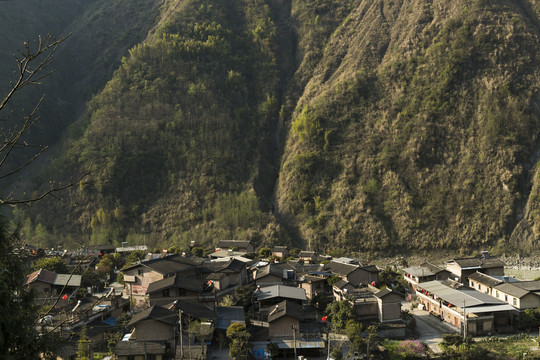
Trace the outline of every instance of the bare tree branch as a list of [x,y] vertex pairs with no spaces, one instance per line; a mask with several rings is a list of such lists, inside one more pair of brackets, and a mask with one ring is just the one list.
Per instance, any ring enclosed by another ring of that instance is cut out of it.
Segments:
[[[19,118],[17,123],[6,129],[0,127],[0,170],[0,180],[10,178],[21,172],[37,159],[49,148],[45,145],[28,144],[23,138],[39,120],[38,113],[45,96],[42,96],[35,104],[30,112]],[[8,104],[21,89],[29,85],[35,85],[53,72],[49,67],[53,62],[53,57],[59,45],[71,35],[56,40],[51,35],[39,36],[37,41],[32,45],[25,41],[23,50],[18,50],[15,59],[17,67],[14,72],[15,78],[10,82],[11,88],[7,95],[0,102],[0,113],[5,110]],[[0,195],[0,205],[7,205],[32,204],[48,196],[80,183],[90,172],[84,174],[75,180],[63,185],[59,185],[54,182],[50,182],[50,187],[38,194],[28,198],[24,196],[17,198],[17,193],[20,189],[20,178],[6,195]],[[33,149],[30,154],[11,169],[7,169],[10,157],[14,154],[15,150],[21,148]],[[14,115],[11,110],[5,119],[9,119]]]

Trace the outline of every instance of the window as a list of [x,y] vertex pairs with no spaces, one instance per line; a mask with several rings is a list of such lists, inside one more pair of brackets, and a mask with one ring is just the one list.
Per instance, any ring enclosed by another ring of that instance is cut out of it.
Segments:
[[514,297],[513,300],[513,305],[516,306],[517,306],[517,298]]
[[508,297],[505,293],[504,298],[505,302],[508,302]]
[[138,275],[142,276],[144,272],[142,269],[139,269],[138,271]]

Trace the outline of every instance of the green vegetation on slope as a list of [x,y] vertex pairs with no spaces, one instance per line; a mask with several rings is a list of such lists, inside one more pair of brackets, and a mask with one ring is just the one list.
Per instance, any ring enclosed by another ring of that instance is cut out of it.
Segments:
[[97,164],[98,169],[87,184],[81,185],[73,195],[77,201],[86,205],[75,209],[71,231],[82,228],[96,242],[137,239],[139,234],[153,233],[150,240],[186,242],[194,237],[204,240],[212,240],[218,236],[242,236],[263,231],[270,219],[260,209],[257,197],[253,190],[253,180],[257,173],[258,152],[254,151],[261,138],[261,131],[276,114],[275,97],[276,87],[275,28],[269,14],[270,10],[261,0],[211,2],[186,1],[165,19],[152,37],[132,49],[103,91],[90,102],[88,116],[82,136],[66,143],[67,154],[57,161],[57,169],[79,169],[80,173]]
[[534,111],[538,93],[538,67],[533,64],[539,46],[536,20],[531,20],[518,8],[503,2],[455,2],[451,4],[435,1],[379,1],[361,4],[334,33],[296,111],[285,151],[278,192],[281,210],[295,218],[305,237],[322,248],[329,238],[348,250],[375,250],[398,246],[402,248],[467,248],[492,245],[504,238],[515,223],[514,212],[525,194],[523,165],[535,150],[539,123]]
[[[69,201],[77,205],[67,211],[54,201],[18,216],[22,220],[26,234],[38,234],[44,243],[52,241],[51,233],[64,235],[63,242],[83,235],[94,242],[115,241],[148,242],[185,245],[189,240],[209,242],[224,238],[247,238],[266,243],[301,241],[323,251],[327,247],[358,251],[447,248],[460,249],[495,246],[503,249],[517,222],[523,217],[528,221],[534,238],[539,232],[540,214],[538,177],[531,175],[538,160],[539,68],[535,61],[540,50],[540,5],[535,1],[527,1],[357,0],[213,0],[164,1],[156,27],[132,26],[122,35],[134,42],[147,32],[148,38],[132,48],[103,90],[88,103],[88,112],[71,126],[62,148],[63,155],[53,160],[53,173],[62,174],[96,168],[89,181],[71,192]],[[139,16],[142,3],[135,1],[132,16]],[[91,64],[100,64],[108,53]]]

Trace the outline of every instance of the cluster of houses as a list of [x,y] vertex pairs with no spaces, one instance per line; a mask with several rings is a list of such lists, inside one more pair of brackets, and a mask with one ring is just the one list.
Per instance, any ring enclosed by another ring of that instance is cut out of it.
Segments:
[[[249,318],[253,357],[267,359],[270,344],[283,356],[295,354],[307,356],[318,355],[327,351],[328,321],[318,304],[334,301],[349,301],[357,319],[368,324],[377,323],[382,337],[404,339],[407,327],[402,320],[401,308],[404,295],[389,288],[380,289],[379,267],[353,258],[321,256],[312,251],[302,251],[292,258],[286,246],[275,246],[272,250],[273,257],[259,259],[253,256],[254,246],[248,241],[219,241],[215,251],[203,258],[172,253],[148,254],[147,258],[128,265],[121,270],[123,284],[94,295],[93,301],[80,300],[81,275],[58,274],[42,269],[29,275],[24,284],[38,294],[36,301],[55,299],[55,307],[68,309],[59,313],[54,320],[63,324],[59,328],[66,334],[77,333],[84,324],[90,342],[95,345],[106,343],[110,333],[118,330],[117,319],[127,312],[131,316],[128,322],[122,324],[124,332],[115,349],[115,357],[120,360],[147,359],[198,358],[207,353],[209,344],[223,344],[227,328],[234,323],[245,324]],[[404,279],[419,302],[419,306],[461,331],[471,335],[487,335],[513,332],[521,311],[540,306],[540,281],[519,281],[504,275],[504,263],[484,252],[480,257],[449,260],[444,266],[427,263],[402,269]],[[133,251],[141,248],[101,246],[81,251],[100,257],[108,253]],[[74,343],[63,348],[62,359],[75,359],[77,350]],[[244,294],[240,306],[230,306],[239,293]],[[55,326],[50,319],[44,318],[40,326]],[[92,267],[96,260],[85,265]]]
[[540,305],[540,281],[521,281],[504,275],[504,263],[499,259],[490,257],[486,251],[479,257],[454,259],[447,262],[443,268],[427,262],[418,266],[403,269],[404,277],[420,301],[420,306],[442,320],[450,324],[463,333],[471,335],[491,335],[501,333],[512,333],[516,327],[521,313],[528,309],[537,309]]
[[[403,337],[405,328],[401,320],[401,295],[387,289],[381,291],[377,286],[379,270],[375,265],[361,264],[357,259],[321,257],[311,251],[302,251],[294,259],[284,262],[255,259],[245,256],[254,251],[252,244],[246,241],[221,241],[207,258],[186,257],[175,254],[162,256],[134,264],[122,270],[124,277],[124,297],[129,298],[139,307],[149,306],[130,323],[135,328],[119,345],[117,354],[121,360],[126,356],[141,356],[142,343],[152,342],[166,344],[160,348],[162,358],[180,357],[187,352],[205,351],[205,343],[192,346],[193,342],[188,339],[180,342],[181,332],[185,333],[193,319],[207,325],[215,334],[203,334],[206,339],[216,339],[218,332],[223,332],[234,322],[243,323],[246,315],[252,320],[253,336],[253,356],[263,358],[267,356],[266,347],[274,343],[283,355],[302,354],[309,355],[326,351],[326,344],[324,337],[328,327],[323,318],[324,314],[312,305],[316,297],[324,301],[345,300],[350,301],[358,317],[366,321],[393,325],[388,327],[388,336]],[[238,289],[251,285],[245,306],[219,306]],[[163,331],[148,332],[139,328],[146,328],[146,322],[155,323],[157,317],[163,319],[161,326]],[[272,255],[281,258],[288,257],[288,247],[277,246],[272,249]],[[331,286],[328,278],[337,278]],[[176,329],[179,320],[182,325]]]

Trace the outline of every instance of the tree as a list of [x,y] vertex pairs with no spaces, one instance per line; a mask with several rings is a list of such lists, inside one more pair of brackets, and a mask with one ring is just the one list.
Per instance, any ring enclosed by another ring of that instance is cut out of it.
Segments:
[[261,258],[265,258],[269,257],[272,253],[271,249],[267,247],[264,247],[259,250],[258,255]]
[[342,347],[340,346],[338,347],[334,347],[331,352],[331,355],[332,359],[337,360],[343,360],[343,358]]
[[194,336],[196,340],[198,340],[201,346],[201,357],[205,359],[204,348],[204,340],[207,336],[213,332],[213,327],[205,324],[200,321],[191,321],[187,330],[187,331],[190,336]]
[[[32,43],[25,42],[23,50],[18,50],[15,56],[16,69],[7,94],[0,98],[0,120],[6,126],[0,130],[0,180],[4,182],[4,192],[0,194],[0,206],[14,206],[34,203],[48,196],[54,196],[58,192],[79,183],[87,174],[73,181],[71,180],[64,184],[50,181],[47,188],[30,196],[20,190],[20,179],[16,180],[22,171],[43,154],[47,146],[28,142],[26,137],[38,120],[38,114],[43,96],[27,110],[23,109],[19,112],[14,111],[11,105],[13,100],[25,87],[38,84],[51,73],[50,66],[53,61],[53,56],[58,47],[66,38],[54,39],[49,33]],[[33,294],[23,287],[24,277],[23,257],[27,255],[17,247],[18,239],[17,232],[8,228],[4,218],[0,217],[0,310],[0,353],[4,359],[35,359],[53,356],[54,351],[59,342],[52,331],[44,331],[40,334],[37,325],[39,318],[39,311],[33,303]]]
[[33,266],[34,271],[38,270],[43,269],[54,272],[58,274],[65,274],[69,273],[67,265],[60,257],[52,257],[50,258],[42,258],[36,261]]
[[365,348],[365,341],[361,335],[362,329],[362,324],[357,322],[353,320],[349,320],[346,325],[345,329],[350,341],[352,345],[352,350],[356,352],[363,352]]
[[252,299],[255,288],[253,284],[248,285],[242,286],[236,289],[234,293],[234,297],[236,305],[241,306],[243,306],[245,310],[246,309],[250,306],[252,305]]
[[18,240],[16,234],[7,227],[5,219],[0,217],[0,310],[0,335],[0,351],[3,359],[38,359],[42,353],[46,356],[52,355],[58,342],[54,334],[45,332],[42,336],[36,327],[38,319],[39,310],[33,303],[33,294],[26,291],[22,286],[24,278],[23,252],[16,247]]
[[229,346],[230,350],[229,355],[234,359],[240,360],[247,359],[248,353],[251,348],[250,341],[251,335],[243,325],[239,323],[233,323],[227,328],[226,333],[227,336],[231,341]]
[[126,266],[129,266],[136,262],[141,260],[145,258],[146,254],[143,250],[136,250],[132,252],[127,256],[125,263]]
[[86,331],[86,325],[84,325],[81,329],[79,336],[77,355],[77,360],[89,360],[89,351],[90,349]]
[[350,302],[346,300],[341,301],[335,301],[329,304],[326,309],[326,313],[335,329],[345,329],[346,325],[349,320],[354,318],[353,308]]
[[[14,120],[11,116],[13,112],[13,108],[8,111],[9,105],[17,94],[27,86],[39,84],[46,77],[52,73],[50,67],[53,61],[53,56],[58,47],[66,38],[55,39],[48,34],[42,37],[40,35],[34,45],[25,41],[23,50],[18,50],[15,58],[17,67],[14,73],[14,78],[10,83],[10,89],[0,102],[0,120],[7,121],[9,118],[11,127],[4,129],[0,132],[0,180],[9,181],[13,184],[6,193],[0,195],[0,205],[13,205],[34,203],[48,196],[52,196],[56,193],[79,183],[87,174],[82,176],[74,181],[71,180],[64,184],[50,181],[49,187],[39,193],[28,197],[25,193],[19,194],[20,181],[13,181],[21,172],[44,153],[47,149],[47,145],[29,143],[25,141],[25,137],[39,120],[38,113],[44,97],[43,95],[29,110],[22,109],[22,115]],[[12,159],[16,153],[25,156],[22,160],[14,163]]]
[[[59,45],[67,38],[54,39],[51,35],[39,36],[35,42],[24,42],[24,48],[15,54],[16,69],[7,94],[0,98],[0,120],[4,125],[0,132],[0,179],[3,183],[4,192],[0,192],[0,210],[7,205],[14,207],[21,204],[28,205],[39,201],[48,196],[56,197],[58,192],[80,183],[87,173],[76,179],[61,183],[50,181],[48,187],[29,195],[20,188],[20,175],[25,169],[43,154],[48,146],[41,144],[34,144],[27,137],[39,119],[38,114],[44,95],[27,109],[14,110],[12,104],[15,97],[26,87],[38,84],[53,71],[50,67],[53,61],[53,56]],[[3,359],[33,359],[53,357],[60,340],[52,331],[39,331],[38,324],[39,317],[43,316],[33,303],[33,294],[23,287],[24,275],[23,259],[27,254],[17,246],[19,241],[16,230],[9,229],[4,218],[0,216],[0,310],[0,353]],[[54,268],[59,272],[68,272],[61,268]],[[63,295],[59,294],[57,301]],[[61,325],[55,325],[56,330]]]

